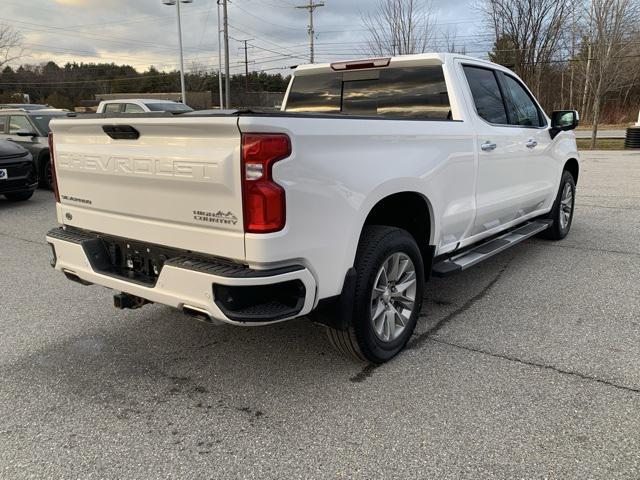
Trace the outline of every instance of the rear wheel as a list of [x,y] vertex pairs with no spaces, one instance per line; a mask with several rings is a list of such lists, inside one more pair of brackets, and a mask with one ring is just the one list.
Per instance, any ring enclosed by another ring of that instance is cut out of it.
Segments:
[[560,240],[565,238],[568,234],[570,230],[574,212],[576,187],[574,178],[570,172],[564,171],[562,177],[560,187],[554,205],[547,218],[551,219],[553,222],[551,226],[541,234],[545,238],[552,240]]
[[34,191],[30,191],[26,192],[18,192],[8,193],[4,194],[7,199],[11,201],[25,201],[29,199],[33,196]]
[[383,226],[369,226],[364,229],[356,257],[355,266],[357,273],[352,322],[346,332],[328,327],[328,337],[333,346],[341,352],[358,360],[374,363],[383,363],[394,357],[405,347],[415,328],[421,307],[424,284],[424,274],[423,261],[417,244],[409,233],[399,228]]

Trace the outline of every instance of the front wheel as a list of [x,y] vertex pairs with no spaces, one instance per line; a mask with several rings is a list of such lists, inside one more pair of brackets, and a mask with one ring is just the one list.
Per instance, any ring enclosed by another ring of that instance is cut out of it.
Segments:
[[364,229],[356,257],[355,268],[357,273],[352,322],[348,329],[344,331],[327,327],[329,340],[339,351],[358,360],[377,364],[386,362],[396,355],[404,348],[414,331],[421,308],[424,283],[424,272],[423,261],[417,244],[409,233],[399,228],[383,226],[368,226]]
[[571,173],[565,170],[563,173],[558,193],[552,209],[547,216],[552,221],[552,225],[542,233],[542,237],[552,240],[562,240],[567,236],[570,230],[573,218],[575,202],[575,198],[576,188],[575,181]]

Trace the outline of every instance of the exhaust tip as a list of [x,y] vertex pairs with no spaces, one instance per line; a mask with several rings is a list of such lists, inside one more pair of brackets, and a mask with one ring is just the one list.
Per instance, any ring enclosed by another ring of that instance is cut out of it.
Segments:
[[82,285],[87,286],[92,285],[92,283],[84,280],[79,277],[76,273],[66,269],[63,269],[63,272],[67,279]]

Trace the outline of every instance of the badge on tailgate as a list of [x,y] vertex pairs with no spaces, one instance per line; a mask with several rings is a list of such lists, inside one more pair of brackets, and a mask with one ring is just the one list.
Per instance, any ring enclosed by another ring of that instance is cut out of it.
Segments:
[[235,214],[230,211],[225,212],[221,211],[213,212],[194,210],[193,215],[194,220],[203,222],[220,224],[227,225],[236,225],[238,222],[238,218]]

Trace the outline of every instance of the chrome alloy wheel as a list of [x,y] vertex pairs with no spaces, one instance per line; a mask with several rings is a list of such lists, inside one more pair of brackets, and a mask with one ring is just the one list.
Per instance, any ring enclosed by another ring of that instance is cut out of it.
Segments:
[[415,306],[417,285],[415,266],[410,257],[403,253],[395,253],[387,258],[378,272],[374,282],[371,298],[371,322],[376,336],[383,342],[391,342],[397,339],[403,332],[410,319]]
[[559,214],[560,218],[560,225],[563,231],[566,229],[570,221],[573,208],[573,198],[574,194],[572,185],[570,183],[566,183],[563,190]]

